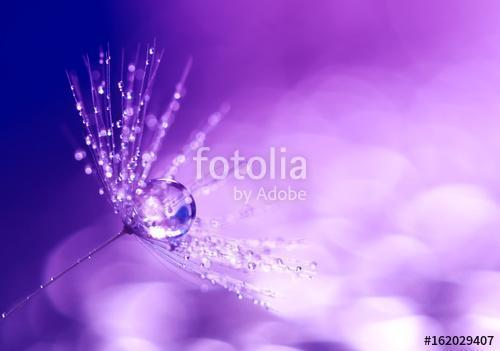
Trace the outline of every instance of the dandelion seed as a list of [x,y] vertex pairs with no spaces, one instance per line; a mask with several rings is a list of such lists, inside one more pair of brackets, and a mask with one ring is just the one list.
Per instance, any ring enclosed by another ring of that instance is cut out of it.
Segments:
[[[193,134],[192,138],[174,158],[170,167],[161,179],[151,179],[150,174],[168,128],[172,125],[185,93],[185,82],[191,67],[191,60],[189,60],[173,93],[170,103],[158,119],[149,110],[148,104],[163,52],[158,52],[154,46],[146,48],[141,60],[128,63],[124,79],[112,84],[109,52],[101,52],[99,58],[106,58],[106,64],[100,63],[94,68],[88,56],[85,60],[91,87],[88,97],[82,92],[75,76],[68,74],[71,89],[85,132],[84,141],[89,151],[78,149],[73,156],[79,161],[90,155],[94,165],[88,164],[83,168],[86,174],[95,174],[100,182],[99,194],[107,197],[115,213],[121,217],[124,229],[42,285],[30,295],[2,315],[3,320],[24,305],[35,295],[55,282],[61,277],[124,235],[134,235],[146,246],[170,264],[235,293],[239,299],[248,299],[268,309],[268,304],[262,298],[275,296],[274,292],[255,286],[239,278],[240,274],[257,271],[270,272],[291,272],[295,275],[309,277],[316,268],[316,263],[308,264],[273,256],[270,248],[286,248],[287,242],[281,239],[273,240],[238,240],[224,237],[219,233],[226,223],[245,218],[246,214],[228,215],[227,219],[204,221],[197,217],[196,196],[213,191],[213,182],[196,181],[188,187],[172,178],[191,154],[204,145],[207,136],[229,110],[227,104],[209,117],[205,125]],[[110,87],[117,87],[117,95],[121,97],[122,111],[112,112]],[[92,108],[85,110],[86,103],[91,103]]]

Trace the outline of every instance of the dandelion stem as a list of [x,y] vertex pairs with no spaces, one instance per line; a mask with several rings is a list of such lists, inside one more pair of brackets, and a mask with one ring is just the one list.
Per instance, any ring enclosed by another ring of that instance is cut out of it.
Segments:
[[13,313],[21,308],[28,303],[31,299],[37,295],[44,289],[48,287],[64,276],[66,274],[78,266],[82,263],[91,258],[100,251],[108,246],[123,235],[128,234],[128,230],[124,229],[113,236],[106,241],[96,247],[90,251],[87,255],[83,256],[77,260],[72,264],[57,274],[48,279],[49,280],[42,284],[30,294],[28,295],[5,312],[1,314],[1,319],[5,319]]

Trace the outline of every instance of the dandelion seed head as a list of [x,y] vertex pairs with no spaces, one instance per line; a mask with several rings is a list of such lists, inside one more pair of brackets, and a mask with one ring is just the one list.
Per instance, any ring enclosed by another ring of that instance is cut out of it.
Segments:
[[[86,152],[80,149],[75,152],[75,159],[82,160],[88,155],[94,164],[87,164],[84,169],[86,174],[95,174],[100,183],[99,193],[109,200],[115,213],[120,216],[128,233],[135,235],[167,262],[229,291],[240,299],[247,298],[267,308],[267,303],[263,298],[275,296],[272,291],[255,286],[240,277],[241,273],[264,272],[288,273],[293,276],[310,277],[316,269],[316,265],[276,256],[273,250],[287,247],[288,243],[283,240],[241,240],[224,237],[221,232],[227,224],[256,214],[255,208],[235,214],[228,214],[226,218],[202,220],[197,217],[196,196],[210,193],[216,189],[216,185],[206,180],[197,180],[188,188],[174,178],[176,173],[199,148],[204,146],[210,131],[216,127],[229,110],[229,106],[225,105],[208,117],[205,125],[194,133],[178,154],[173,157],[170,167],[162,173],[162,178],[153,179],[149,176],[156,163],[161,145],[174,121],[186,93],[185,81],[191,65],[189,60],[165,110],[152,112],[149,108],[153,85],[162,53],[153,47],[149,47],[124,67],[123,78],[116,82],[111,77],[109,53],[102,53],[101,58],[107,57],[106,64],[98,64],[96,69],[87,61],[91,89],[85,94],[81,89],[76,78],[69,75],[71,89],[85,133]],[[116,111],[111,101],[120,98],[121,108]]]

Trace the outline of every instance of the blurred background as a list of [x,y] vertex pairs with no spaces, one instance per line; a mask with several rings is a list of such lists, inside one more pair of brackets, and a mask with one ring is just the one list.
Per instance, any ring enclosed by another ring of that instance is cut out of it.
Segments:
[[[0,349],[37,351],[86,350],[109,351],[208,350],[309,351],[422,350],[424,335],[494,335],[500,328],[499,196],[500,106],[500,5],[497,1],[397,0],[267,1],[107,1],[10,2],[3,6],[0,36],[1,173],[2,221],[0,308],[5,309],[49,277],[121,228],[104,198],[98,196],[96,180],[84,174],[83,164],[75,161],[72,153],[81,143],[81,131],[64,70],[82,68],[82,54],[97,55],[99,46],[109,43],[113,50],[134,51],[138,43],[156,42],[166,52],[152,99],[160,107],[168,101],[187,57],[194,56],[187,96],[162,153],[163,164],[222,102],[230,102],[233,110],[207,141],[219,156],[241,149],[245,155],[267,155],[270,146],[286,146],[290,154],[307,157],[308,178],[294,186],[308,191],[307,201],[272,204],[272,211],[236,224],[225,233],[229,236],[260,235],[305,239],[306,245],[298,255],[318,261],[318,274],[312,281],[256,276],[257,283],[270,285],[283,293],[268,312],[221,290],[205,289],[172,273],[133,238],[124,238],[51,288],[25,308],[0,323]],[[200,216],[224,215],[241,205],[233,200],[230,183],[215,195],[199,199]]]

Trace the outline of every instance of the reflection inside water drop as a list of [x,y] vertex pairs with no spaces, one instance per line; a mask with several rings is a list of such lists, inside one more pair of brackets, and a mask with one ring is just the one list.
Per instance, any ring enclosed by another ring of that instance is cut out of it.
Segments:
[[180,183],[171,179],[154,179],[147,182],[141,192],[136,192],[133,203],[134,215],[132,226],[139,231],[138,235],[145,235],[157,239],[173,238],[182,236],[188,232],[196,215],[196,208],[194,199],[188,190]]

